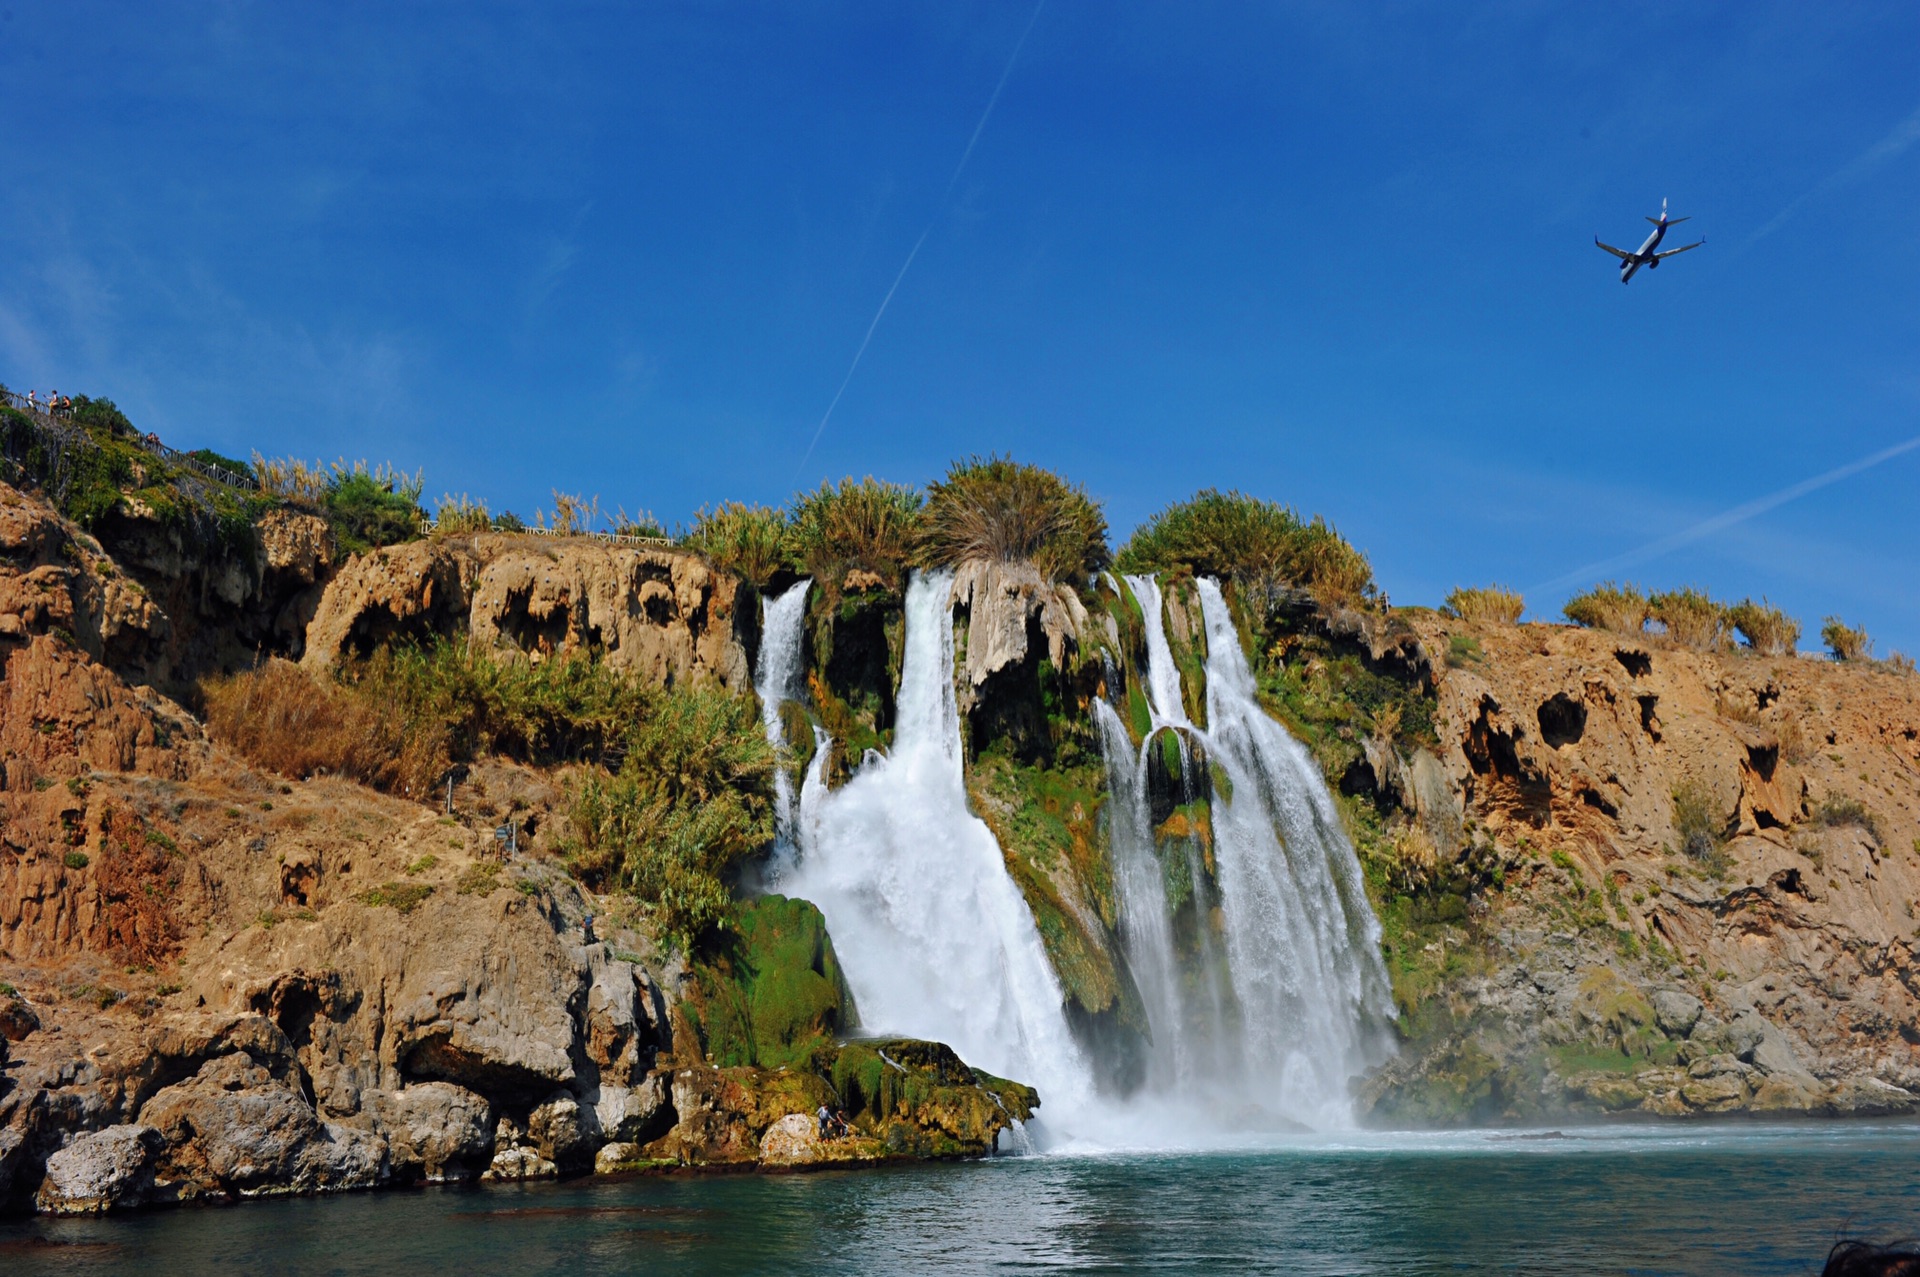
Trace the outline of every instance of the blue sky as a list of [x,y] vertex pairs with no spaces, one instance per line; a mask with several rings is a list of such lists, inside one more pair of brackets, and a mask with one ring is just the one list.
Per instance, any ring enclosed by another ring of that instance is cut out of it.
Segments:
[[[1104,502],[1117,540],[1155,509],[1205,486],[1237,487],[1327,516],[1367,552],[1396,603],[1437,603],[1452,585],[1495,581],[1526,588],[1532,615],[1555,616],[1568,575],[1920,434],[1920,10],[1909,4],[1140,4],[1024,4],[40,4],[0,0],[0,382],[108,396],[170,442],[240,454],[368,457],[426,471],[428,496],[465,492],[528,515],[559,487],[673,523],[722,498],[774,503],[831,475],[926,481],[954,457],[1001,450],[1066,471]],[[1920,449],[1607,574],[1772,598],[1816,630],[1828,612],[1868,625],[1882,649],[1920,650]],[[1623,289],[1592,236],[1636,245],[1663,196],[1710,244]],[[810,460],[801,458],[895,278],[900,283]],[[1006,82],[957,181],[954,173],[1004,73]]]

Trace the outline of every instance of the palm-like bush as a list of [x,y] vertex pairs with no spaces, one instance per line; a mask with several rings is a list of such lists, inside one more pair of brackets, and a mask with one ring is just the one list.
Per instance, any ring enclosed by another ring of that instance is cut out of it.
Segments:
[[1801,631],[1800,623],[1763,599],[1758,602],[1747,599],[1729,609],[1727,615],[1729,626],[1741,635],[1751,650],[1758,654],[1777,656],[1794,654]]
[[1233,579],[1242,587],[1271,591],[1285,585],[1305,588],[1327,602],[1354,603],[1373,591],[1372,571],[1367,559],[1319,516],[1303,523],[1291,508],[1234,491],[1206,489],[1157,513],[1135,532],[1116,558],[1120,567],[1129,572],[1169,572],[1184,569],[1198,575]]
[[1524,598],[1520,593],[1497,586],[1484,587],[1458,587],[1448,595],[1443,610],[1450,615],[1473,624],[1498,624],[1511,625],[1517,623],[1524,610]]
[[1104,567],[1109,558],[1104,515],[1083,489],[1042,468],[1018,463],[1007,457],[972,458],[952,464],[945,478],[931,485],[919,537],[920,560],[929,566],[953,566],[969,561],[1031,562],[1048,580],[1083,577]]
[[1728,609],[1699,590],[1685,587],[1679,590],[1654,593],[1648,601],[1650,618],[1661,624],[1670,639],[1701,652],[1718,650],[1726,645],[1728,632]]
[[729,501],[712,510],[703,507],[697,514],[693,529],[682,538],[682,543],[696,550],[720,568],[734,572],[757,587],[763,587],[788,562],[788,527],[785,513],[778,509]]
[[911,557],[922,510],[922,496],[912,487],[880,481],[870,477],[857,481],[847,476],[840,484],[824,483],[816,491],[799,495],[792,501],[787,518],[789,555],[799,568],[812,576],[828,599],[837,598],[849,571],[860,570],[876,576],[891,589],[900,589]]
[[1625,635],[1641,635],[1649,616],[1649,603],[1644,593],[1635,585],[1606,582],[1570,599],[1563,608],[1564,615],[1575,624]]

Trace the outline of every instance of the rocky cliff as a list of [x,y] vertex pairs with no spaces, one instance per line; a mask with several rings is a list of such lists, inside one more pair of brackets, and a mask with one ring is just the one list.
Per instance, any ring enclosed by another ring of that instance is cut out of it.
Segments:
[[[0,663],[0,1201],[62,1213],[167,1201],[704,1164],[799,1165],[982,1154],[1038,1101],[1028,1089],[974,1072],[935,1043],[842,1044],[834,1032],[853,1023],[834,987],[794,1009],[780,988],[766,993],[746,1050],[699,1015],[731,976],[660,952],[644,920],[618,898],[590,899],[551,858],[565,818],[553,775],[503,763],[474,766],[450,815],[336,779],[294,781],[259,772],[211,741],[195,716],[136,677],[180,626],[105,550],[34,497],[0,486]],[[368,638],[448,627],[501,636],[544,654],[590,643],[649,679],[745,680],[746,652],[734,626],[735,585],[688,555],[496,538],[416,545],[352,560],[318,598],[308,658],[320,661]],[[855,1134],[832,1142],[780,1120],[828,1104],[848,1111]],[[812,925],[825,964],[832,955],[812,908],[795,901],[750,939]],[[510,812],[520,835],[509,855],[492,834]]]
[[1404,939],[1423,951],[1394,954],[1411,1040],[1400,1061],[1369,1084],[1382,1115],[1438,1118],[1535,1116],[1570,1109],[1650,1112],[1907,1112],[1920,1085],[1914,903],[1920,894],[1920,680],[1891,665],[1691,650],[1660,638],[1547,625],[1474,627],[1418,613],[1379,634],[1374,650],[1414,666],[1433,689],[1433,748],[1399,752],[1374,740],[1346,778],[1352,790],[1385,790],[1427,836],[1443,870],[1480,888],[1429,897],[1427,920]]
[[[252,767],[211,739],[190,707],[198,676],[281,655],[319,673],[390,643],[459,635],[540,660],[582,650],[651,683],[709,682],[746,690],[758,641],[758,596],[735,577],[682,550],[494,533],[418,540],[341,561],[324,521],[266,509],[216,553],[192,549],[130,502],[86,534],[35,496],[0,485],[0,1198],[59,1211],[158,1201],[691,1164],[804,1165],[983,1153],[1040,1098],[929,1043],[848,1040],[855,1020],[817,911],[775,898],[744,905],[729,943],[692,964],[663,952],[640,908],[586,892],[562,870],[567,772],[480,759],[464,774],[452,814],[321,775],[300,781]],[[1548,625],[1474,626],[1418,610],[1368,611],[1229,589],[1265,705],[1313,750],[1361,849],[1400,1009],[1398,1055],[1356,1087],[1378,1123],[1518,1121],[1608,1113],[1904,1113],[1920,1085],[1913,958],[1920,855],[1920,680],[1889,667],[1691,650],[1663,640]],[[1119,937],[1104,770],[1089,708],[1103,698],[1145,739],[1147,644],[1139,604],[1111,581],[1061,586],[1022,564],[970,564],[954,584],[969,799],[997,835],[1066,991],[1070,1021],[1116,1094],[1137,1087],[1146,1023]],[[811,597],[804,645],[808,710],[831,734],[830,783],[890,737],[903,637],[900,595],[871,573]],[[1212,863],[1211,772],[1173,747],[1148,751],[1152,822],[1183,954],[1203,954]],[[1166,581],[1165,630],[1190,717],[1205,718],[1205,635],[1191,581]],[[855,1135],[823,1143],[803,1116],[823,1103],[847,1109]],[[520,832],[511,856],[492,835],[509,818]],[[812,733],[790,728],[805,766]]]

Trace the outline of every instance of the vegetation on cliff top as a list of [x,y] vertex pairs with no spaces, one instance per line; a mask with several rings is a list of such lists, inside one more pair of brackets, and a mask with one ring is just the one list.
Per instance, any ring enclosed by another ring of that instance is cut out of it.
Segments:
[[1171,504],[1137,529],[1115,558],[1118,566],[1126,572],[1186,573],[1232,580],[1249,597],[1271,598],[1285,587],[1303,588],[1328,603],[1353,604],[1373,594],[1373,575],[1367,559],[1319,516],[1305,523],[1288,507],[1239,492],[1205,489],[1186,501]]
[[1030,562],[1049,580],[1082,579],[1106,566],[1109,558],[1104,515],[1082,488],[1043,468],[1014,462],[1010,457],[990,457],[954,462],[943,479],[931,484],[919,534],[919,558],[927,566],[954,566],[973,560]]

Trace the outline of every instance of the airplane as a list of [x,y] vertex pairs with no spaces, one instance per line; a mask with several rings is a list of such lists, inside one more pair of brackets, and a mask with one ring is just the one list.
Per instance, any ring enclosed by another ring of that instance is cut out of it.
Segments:
[[1698,247],[1706,242],[1705,237],[1695,243],[1663,252],[1656,251],[1669,227],[1691,219],[1687,217],[1668,220],[1667,200],[1663,199],[1661,213],[1658,218],[1649,216],[1645,219],[1654,224],[1655,229],[1637,251],[1628,252],[1604,243],[1595,237],[1595,244],[1622,260],[1621,283],[1627,284],[1640,266],[1645,265],[1649,269],[1656,269],[1661,260]]

